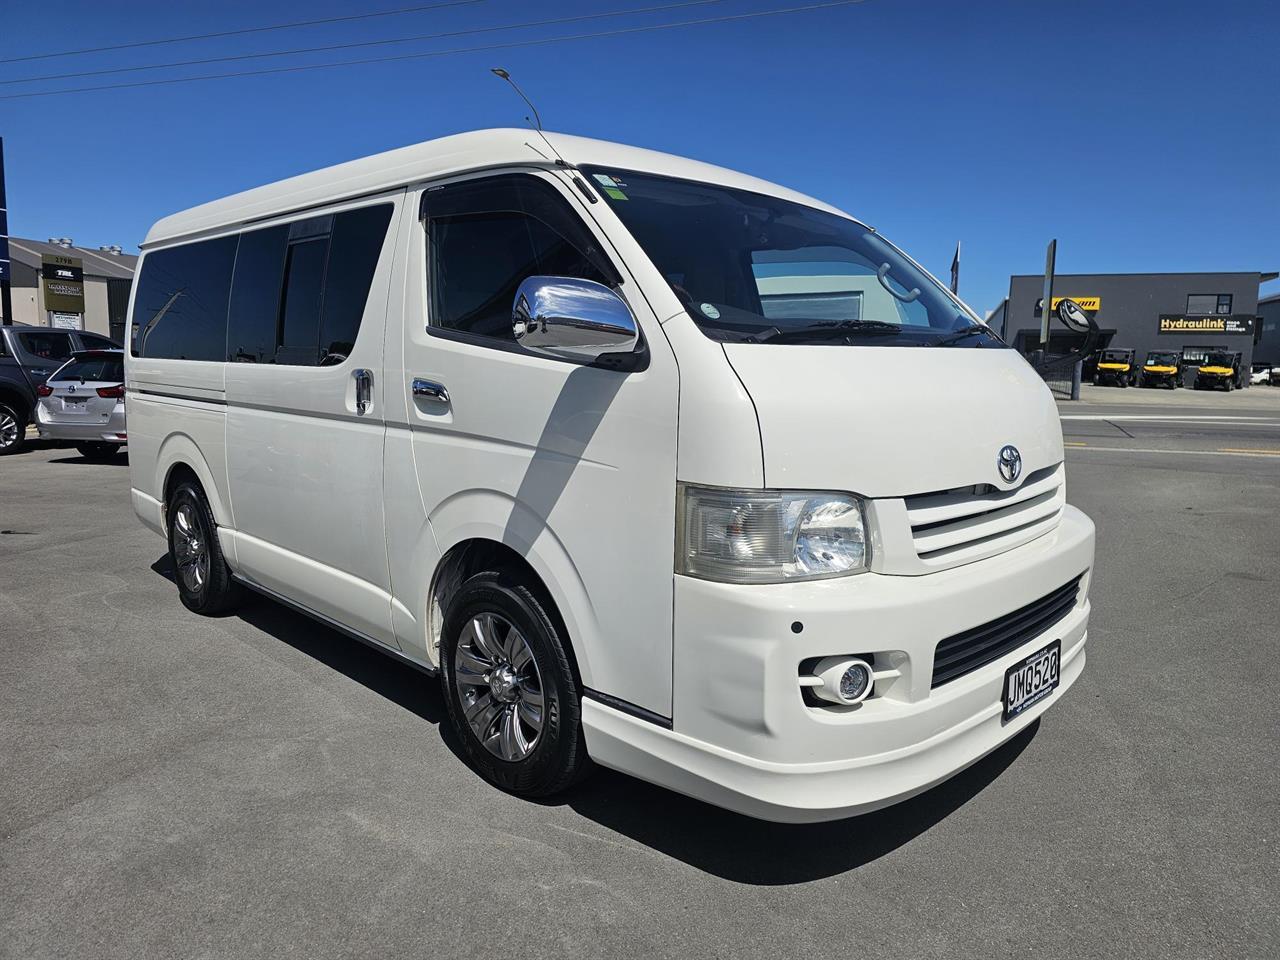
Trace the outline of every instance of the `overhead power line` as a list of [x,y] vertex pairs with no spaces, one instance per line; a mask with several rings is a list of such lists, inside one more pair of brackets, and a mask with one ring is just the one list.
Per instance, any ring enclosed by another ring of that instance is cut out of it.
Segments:
[[75,93],[145,87],[301,72],[313,70],[434,58],[469,53],[525,47],[581,40],[611,37],[691,26],[714,24],[849,6],[863,3],[867,0],[829,0],[818,3],[731,15],[637,26],[590,33],[531,39],[384,57],[368,58],[236,72],[142,81],[0,95],[0,100],[46,97]]
[[171,62],[0,80],[0,85],[57,80],[193,66],[360,48],[383,46],[553,25],[648,13],[721,3],[725,0],[682,0],[678,2],[644,7],[481,27],[404,37],[297,48],[286,50],[224,56]]
[[279,24],[194,35],[142,41],[0,59],[0,64],[30,61],[178,43],[292,29],[300,27],[356,21],[415,13],[450,7],[477,4],[486,0],[442,0],[429,4],[378,12],[290,22]]

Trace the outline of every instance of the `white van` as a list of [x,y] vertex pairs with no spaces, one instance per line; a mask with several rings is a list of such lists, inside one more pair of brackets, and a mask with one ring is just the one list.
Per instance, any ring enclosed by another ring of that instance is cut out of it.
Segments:
[[759,818],[807,822],[859,814],[911,796],[963,769],[1035,721],[1083,671],[1094,538],[1092,522],[1066,503],[1062,437],[1055,405],[1039,376],[921,267],[870,228],[822,202],[736,172],[660,153],[556,134],[550,146],[528,130],[490,130],[422,143],[266,186],[162,219],[148,234],[133,295],[127,379],[133,506],[145,524],[168,538],[182,602],[199,614],[226,610],[250,587],[439,676],[450,719],[475,769],[502,788],[531,797],[563,790],[595,762]]

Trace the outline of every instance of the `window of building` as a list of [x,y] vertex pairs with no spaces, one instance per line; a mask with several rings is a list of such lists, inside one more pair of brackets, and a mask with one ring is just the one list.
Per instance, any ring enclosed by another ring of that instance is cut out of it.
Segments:
[[24,332],[17,335],[19,342],[26,353],[41,360],[65,360],[75,351],[69,334],[57,332]]
[[1228,294],[1188,294],[1186,313],[1191,316],[1228,315],[1232,312],[1232,295]]
[[237,243],[236,235],[153,251],[143,257],[134,306],[134,355],[145,357],[220,361],[226,357],[226,316]]
[[429,243],[428,272],[430,295],[430,325],[482,338],[513,343],[511,313],[516,292],[522,280],[535,275],[564,276],[590,280],[612,286],[618,277],[589,231],[554,188],[534,177],[517,175],[467,182],[425,194],[423,204]]

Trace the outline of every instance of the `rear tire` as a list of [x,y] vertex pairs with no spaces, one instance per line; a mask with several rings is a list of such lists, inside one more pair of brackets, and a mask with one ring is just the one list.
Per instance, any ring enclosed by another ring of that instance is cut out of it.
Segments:
[[237,605],[242,592],[232,578],[221,548],[217,533],[217,526],[203,491],[197,483],[187,479],[179,484],[168,501],[167,528],[170,555],[181,600],[189,610],[202,615],[211,616],[225,612]]
[[15,406],[7,403],[0,402],[0,455],[6,455],[19,452],[25,444],[25,436],[28,420],[26,414]]
[[516,576],[500,571],[487,571],[469,578],[450,601],[443,623],[441,650],[441,681],[451,723],[470,766],[492,784],[523,797],[546,797],[567,789],[590,769],[581,722],[581,693],[571,663],[566,642],[539,596]]
[[109,459],[117,453],[120,445],[111,442],[95,441],[76,443],[77,450],[85,459],[94,460],[102,460]]

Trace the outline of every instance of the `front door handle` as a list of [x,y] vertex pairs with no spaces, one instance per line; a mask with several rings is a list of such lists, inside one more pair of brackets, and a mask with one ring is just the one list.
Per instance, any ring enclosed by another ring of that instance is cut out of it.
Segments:
[[373,380],[372,371],[367,369],[358,369],[352,372],[355,380],[355,405],[357,414],[363,416],[368,410],[372,403],[372,388]]
[[450,400],[446,387],[440,383],[414,377],[412,381],[412,393],[415,399],[421,399],[444,404],[448,404]]

